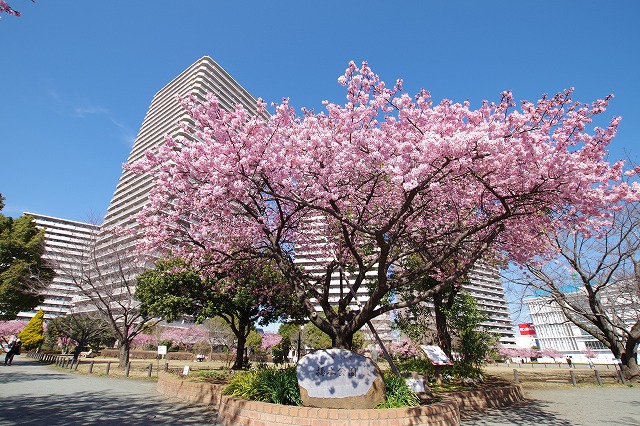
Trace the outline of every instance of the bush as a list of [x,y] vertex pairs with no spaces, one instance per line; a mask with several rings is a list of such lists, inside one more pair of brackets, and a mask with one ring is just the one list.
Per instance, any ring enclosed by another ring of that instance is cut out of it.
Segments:
[[266,368],[240,373],[236,373],[230,380],[229,384],[225,389],[223,394],[245,399],[287,405],[301,405],[301,398],[297,382],[295,366],[284,369]]
[[232,375],[233,374],[226,370],[220,371],[222,370],[196,370],[192,373],[194,377],[200,377],[207,380],[217,382],[223,383],[227,383]]
[[435,375],[435,371],[432,363],[428,359],[422,358],[409,358],[411,359],[400,360],[396,362],[396,365],[399,370],[403,372],[416,372],[421,373],[428,377]]
[[44,311],[40,309],[19,334],[22,343],[22,347],[27,350],[35,349],[44,342],[44,331],[43,327]]
[[[460,379],[471,378],[475,379],[479,377],[483,377],[482,369],[462,362],[455,362],[453,366],[442,366],[440,370],[443,380],[451,379],[455,378]],[[422,358],[414,358],[400,361],[399,360],[396,364],[399,370],[403,372],[416,372],[424,374],[425,376],[433,378],[435,375],[435,368],[429,360]]]
[[274,363],[278,364],[282,364],[288,362],[288,356],[291,346],[289,339],[282,339],[280,342],[272,346],[271,351]]
[[387,408],[412,407],[420,405],[420,401],[417,395],[408,387],[404,378],[395,376],[393,373],[387,372],[384,375],[384,380],[386,388],[386,400],[375,407],[380,409]]

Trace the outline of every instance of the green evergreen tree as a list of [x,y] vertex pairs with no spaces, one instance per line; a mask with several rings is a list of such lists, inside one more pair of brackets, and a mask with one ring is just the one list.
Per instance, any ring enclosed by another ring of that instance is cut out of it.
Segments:
[[[48,285],[53,277],[53,271],[42,258],[44,247],[44,231],[37,228],[31,216],[26,215],[15,219],[0,214],[0,320],[13,320],[20,311],[29,311],[43,302],[42,289]],[[0,195],[0,211],[4,206],[4,198]]]
[[44,340],[44,330],[43,326],[44,318],[44,310],[40,310],[31,319],[19,335],[20,339],[21,339],[23,348],[28,350],[37,348]]
[[498,338],[482,328],[481,323],[487,320],[488,316],[480,310],[474,297],[465,292],[461,292],[455,299],[450,309],[445,310],[450,328],[457,339],[454,343],[454,347],[461,357],[460,362],[465,365],[470,367],[477,368],[481,365],[496,346]]
[[183,315],[195,316],[197,322],[202,322],[207,318],[220,317],[228,324],[236,337],[236,357],[232,369],[242,369],[244,365],[244,349],[249,335],[256,323],[263,325],[294,315],[297,309],[293,295],[280,290],[282,277],[272,265],[247,262],[237,266],[237,270],[223,272],[204,277],[200,272],[190,268],[188,264],[179,259],[166,259],[156,262],[156,268],[138,275],[135,298],[141,302],[139,309],[143,315],[162,317],[168,321],[172,321]]

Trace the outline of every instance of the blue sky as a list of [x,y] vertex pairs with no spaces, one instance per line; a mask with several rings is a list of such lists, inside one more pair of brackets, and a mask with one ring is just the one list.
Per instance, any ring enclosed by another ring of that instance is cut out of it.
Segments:
[[640,2],[552,1],[370,1],[350,2],[327,0],[321,2],[291,1],[130,1],[10,0],[11,6],[24,14],[18,18],[4,14],[0,22],[0,60],[0,192],[6,197],[5,215],[16,217],[27,211],[80,221],[104,216],[125,162],[153,95],[179,73],[203,55],[211,56],[254,96],[272,102],[288,96],[294,106],[320,109],[324,99],[342,103],[345,96],[337,81],[351,59],[359,63],[365,59],[387,83],[401,77],[409,94],[423,87],[431,91],[434,99],[470,100],[475,107],[484,99],[497,101],[502,90],[512,90],[517,99],[537,100],[541,94],[576,87],[575,99],[589,102],[613,92],[616,96],[605,117],[623,116],[620,130],[610,152],[613,160],[629,155],[637,162],[640,131],[640,85],[638,81],[640,33]]

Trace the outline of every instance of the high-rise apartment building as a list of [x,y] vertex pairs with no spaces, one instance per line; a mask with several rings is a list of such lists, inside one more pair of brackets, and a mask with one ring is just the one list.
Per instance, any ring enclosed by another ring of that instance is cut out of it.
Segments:
[[509,309],[499,271],[497,268],[482,262],[478,262],[468,274],[468,282],[462,285],[463,290],[473,296],[476,300],[479,309],[488,316],[488,320],[481,325],[485,330],[499,337],[500,343],[504,345],[515,345],[515,333],[513,329],[513,322],[510,315]]
[[[205,56],[194,63],[154,95],[128,159],[129,163],[142,159],[146,151],[155,149],[163,143],[166,136],[177,137],[186,136],[179,125],[190,122],[187,112],[179,103],[178,99],[192,94],[201,100],[205,100],[208,93],[214,93],[223,107],[230,110],[240,103],[248,112],[256,109],[256,100],[221,67],[210,58]],[[137,174],[124,170],[118,183],[103,223],[103,229],[111,229],[115,227],[130,229],[136,227],[136,215],[148,201],[148,194],[154,183],[148,174]]]
[[[114,300],[120,300],[120,306],[125,299],[131,298],[135,289],[135,277],[145,269],[153,267],[154,252],[142,257],[135,251],[136,237],[130,232],[137,227],[136,216],[148,202],[148,195],[154,184],[152,177],[146,174],[136,174],[124,169],[120,178],[95,244],[97,255],[95,273],[101,277],[92,284],[96,289],[102,289]],[[128,159],[128,163],[142,159],[148,150],[154,150],[163,144],[166,136],[174,138],[191,137],[182,130],[182,125],[189,125],[191,122],[186,110],[178,100],[191,95],[204,102],[208,94],[213,93],[224,108],[232,109],[240,103],[248,112],[256,109],[256,100],[213,60],[205,56],[197,61],[180,74],[154,95]],[[78,297],[75,302],[81,311],[92,310],[90,298],[86,295]]]
[[18,319],[31,319],[41,308],[44,312],[46,319],[69,313],[72,306],[72,301],[75,291],[74,279],[69,274],[80,268],[78,264],[86,258],[86,250],[100,227],[95,225],[31,213],[24,214],[32,216],[38,228],[45,229],[44,250],[43,258],[51,265],[55,273],[53,280],[43,292],[44,302],[33,310],[19,313]]
[[[476,299],[479,308],[489,319],[480,325],[487,331],[497,336],[501,344],[509,346],[515,346],[515,334],[499,271],[497,268],[479,261],[468,274],[468,280],[461,288]],[[323,265],[332,260],[331,253],[325,240],[319,237],[311,240],[304,248],[296,247],[295,253],[296,257],[295,262],[304,268],[307,272],[320,278],[326,274],[326,270]],[[331,277],[328,291],[330,303],[337,303],[350,289],[351,282],[348,275],[334,272]],[[391,326],[392,314],[387,313],[372,320],[373,325],[383,341],[388,342],[394,340]],[[358,302],[363,303],[368,300],[368,289],[365,285],[357,290],[357,300],[352,303],[352,309],[358,309]],[[376,271],[372,270],[365,274],[375,281]],[[309,233],[313,233],[314,221],[311,217]],[[323,221],[319,216],[315,221],[318,225]],[[369,335],[369,330],[364,328],[365,335]],[[373,336],[368,336],[371,341]],[[318,305],[317,310],[321,310]]]

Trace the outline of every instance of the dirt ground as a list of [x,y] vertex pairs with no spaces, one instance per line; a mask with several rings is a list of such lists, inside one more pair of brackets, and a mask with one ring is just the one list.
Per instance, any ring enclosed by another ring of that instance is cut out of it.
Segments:
[[[595,371],[583,365],[570,370],[567,365],[559,365],[528,363],[530,364],[492,365],[487,365],[484,370],[487,376],[513,383],[515,379],[514,369],[517,373],[518,381],[525,389],[553,389],[572,388],[571,372],[573,372],[577,387],[599,386],[597,380]],[[210,361],[200,362],[179,360],[132,359],[128,377],[156,380],[158,370],[164,370],[166,362],[169,369],[182,372],[185,366],[189,366],[191,371],[203,369],[208,370],[228,370],[230,364],[218,361]],[[81,359],[78,366],[73,365],[73,370],[81,374],[89,374],[90,365],[93,361],[92,375],[106,376],[107,363],[110,363],[108,376],[123,377],[127,374],[125,369],[119,368],[116,358],[96,358]],[[603,386],[629,386],[620,382],[617,372],[613,365],[598,365],[596,368]],[[152,369],[149,374],[149,365]]]
[[[228,368],[228,364],[218,361],[206,362],[200,362],[180,360],[137,359],[130,359],[131,365],[129,369],[129,377],[153,380],[157,379],[158,370],[164,370],[166,362],[169,369],[183,371],[185,366],[189,366],[190,370],[207,369],[213,369],[220,370]],[[64,368],[82,374],[89,374],[90,369],[92,375],[105,376],[122,377],[126,377],[126,369],[118,367],[118,361],[114,358],[108,358],[96,357],[94,358],[81,358],[79,364],[72,367],[68,364],[64,367],[60,366],[57,368]],[[109,370],[107,375],[107,365],[109,365]],[[149,373],[149,366],[151,366],[151,373]],[[93,367],[90,366],[93,362]]]
[[602,386],[627,386],[620,382],[617,371],[613,365],[599,365],[593,370],[585,366],[580,366],[574,369],[570,369],[564,365],[560,366],[539,364],[515,364],[508,367],[503,364],[498,366],[489,365],[485,367],[485,373],[489,376],[498,377],[511,382],[515,382],[515,375],[514,370],[516,370],[519,383],[526,389],[555,389],[569,387],[573,387],[571,372],[574,375],[577,387],[599,386],[596,375],[596,369],[601,381]]

